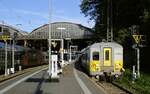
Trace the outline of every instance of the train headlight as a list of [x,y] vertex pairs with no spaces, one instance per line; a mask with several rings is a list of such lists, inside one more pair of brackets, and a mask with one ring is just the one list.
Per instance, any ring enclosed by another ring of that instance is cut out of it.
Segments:
[[96,64],[96,67],[99,68],[99,64]]
[[115,67],[116,70],[119,70],[119,64],[116,64]]
[[99,70],[100,69],[100,65],[98,64],[96,64],[96,69]]

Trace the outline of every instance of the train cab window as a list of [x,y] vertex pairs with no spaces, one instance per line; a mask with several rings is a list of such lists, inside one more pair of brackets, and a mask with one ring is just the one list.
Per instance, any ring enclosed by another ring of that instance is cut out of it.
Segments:
[[93,60],[99,60],[99,52],[93,52]]
[[106,50],[105,53],[105,60],[109,60],[109,50]]
[[87,58],[87,54],[84,53],[83,55],[83,59],[86,60]]

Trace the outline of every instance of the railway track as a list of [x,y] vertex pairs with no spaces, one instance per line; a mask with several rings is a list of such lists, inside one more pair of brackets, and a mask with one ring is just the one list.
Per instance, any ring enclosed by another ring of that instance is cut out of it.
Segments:
[[93,82],[95,82],[101,87],[109,94],[133,94],[131,92],[113,83],[104,81],[98,81],[97,79],[93,78],[91,79],[95,81]]
[[118,86],[117,84],[110,82],[105,81],[107,80],[101,81],[100,81],[94,77],[89,77],[81,67],[76,63],[75,65],[78,70],[82,71],[82,74],[86,76],[85,77],[89,78],[93,83],[96,83],[96,85],[103,89],[105,92],[106,90],[106,94],[133,94],[133,93],[127,90],[122,87]]

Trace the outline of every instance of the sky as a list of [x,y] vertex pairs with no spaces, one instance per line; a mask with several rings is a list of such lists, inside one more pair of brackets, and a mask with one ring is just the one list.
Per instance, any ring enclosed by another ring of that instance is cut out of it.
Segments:
[[[0,0],[0,23],[2,23],[10,25],[20,29],[24,31],[30,32],[35,29],[43,25],[48,23],[49,17],[49,0]],[[94,21],[90,21],[89,18],[84,16],[85,15],[81,13],[80,6],[81,0],[52,0],[51,13],[51,22],[71,22],[83,25],[84,26],[90,27],[90,28],[94,26]]]

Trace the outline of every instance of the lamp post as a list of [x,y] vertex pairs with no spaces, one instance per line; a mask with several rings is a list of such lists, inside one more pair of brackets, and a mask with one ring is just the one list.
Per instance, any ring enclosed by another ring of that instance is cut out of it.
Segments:
[[[8,74],[8,69],[7,65],[8,61],[8,57],[7,46],[7,40],[9,39],[5,38],[1,38],[4,40],[5,44],[5,76],[9,75]],[[2,21],[2,36],[6,36],[4,34],[4,21]]]
[[62,31],[66,29],[67,28],[63,28],[62,26],[57,28],[59,31],[60,29],[61,35],[61,56],[62,66],[63,68],[64,62],[64,42],[63,38]]
[[[13,34],[12,32],[12,36],[11,34],[13,43],[12,46],[12,73],[15,73],[15,63],[14,65],[15,59],[15,49],[14,45],[15,47],[15,42],[17,35],[17,33],[15,31]],[[16,26],[20,26],[19,25],[21,26],[23,24],[16,24]]]
[[49,46],[48,44],[49,50],[49,77],[51,74],[51,16],[52,4],[52,0],[49,0],[49,32],[48,30],[49,34],[48,32],[49,36],[48,42]]
[[15,51],[14,53],[15,48],[14,50],[15,42],[15,37],[13,32],[13,39],[12,52],[12,69],[13,67],[12,73],[16,72],[15,71],[14,63],[14,59]]
[[15,41],[14,32],[12,35],[12,42],[13,40],[12,49],[12,73],[16,72],[15,71],[14,64],[14,52],[15,48],[14,50]]
[[12,49],[12,73],[15,73],[15,63],[14,65],[15,59],[15,41],[17,37],[17,33],[15,31],[12,35],[12,42],[13,40]]
[[7,40],[5,40],[5,76],[9,75],[8,74],[7,67],[7,62],[8,64],[7,60],[8,56],[7,49]]

